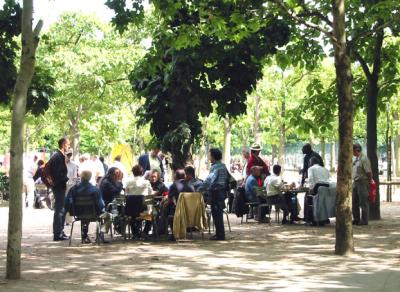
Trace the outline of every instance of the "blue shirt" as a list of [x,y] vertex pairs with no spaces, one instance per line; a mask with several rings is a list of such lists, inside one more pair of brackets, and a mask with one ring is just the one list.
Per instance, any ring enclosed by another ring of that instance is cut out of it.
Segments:
[[256,187],[258,186],[257,181],[257,179],[252,175],[250,175],[247,179],[245,185],[245,193],[246,199],[250,202],[256,201]]
[[216,162],[212,164],[209,175],[208,175],[203,184],[203,188],[208,191],[221,190],[226,190],[228,181],[228,177],[227,170],[225,164],[221,163],[221,161],[216,161]]
[[82,181],[81,183],[72,187],[69,191],[66,198],[65,205],[66,210],[70,210],[72,207],[74,197],[79,196],[87,196],[92,194],[95,193],[96,200],[97,204],[97,210],[100,212],[104,211],[105,205],[100,192],[98,188],[92,185],[90,182]]

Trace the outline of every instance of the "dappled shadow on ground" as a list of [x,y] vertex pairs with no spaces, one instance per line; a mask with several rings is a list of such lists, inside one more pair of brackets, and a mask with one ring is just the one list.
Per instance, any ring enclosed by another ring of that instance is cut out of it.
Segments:
[[[71,291],[177,291],[215,290],[238,291],[316,291],[367,289],[371,291],[397,291],[400,286],[400,221],[389,218],[378,222],[372,222],[370,226],[356,226],[354,230],[356,253],[348,257],[334,256],[334,225],[321,228],[314,228],[302,226],[284,226],[276,224],[256,224],[252,223],[240,225],[234,220],[232,233],[227,233],[228,241],[222,242],[214,242],[207,239],[203,241],[197,233],[192,240],[173,243],[164,241],[156,242],[123,241],[120,237],[108,245],[81,245],[77,231],[71,248],[67,242],[52,242],[49,229],[40,227],[32,228],[32,234],[24,235],[23,274],[23,281],[10,281],[0,284],[0,290],[27,291],[51,291],[56,290]],[[0,274],[4,275],[5,252],[3,248],[0,253]],[[2,233],[1,248],[5,247]]]

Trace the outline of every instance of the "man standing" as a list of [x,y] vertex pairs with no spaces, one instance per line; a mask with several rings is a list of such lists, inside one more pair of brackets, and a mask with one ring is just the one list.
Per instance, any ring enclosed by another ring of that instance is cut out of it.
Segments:
[[270,175],[269,168],[267,165],[260,156],[259,157],[261,151],[261,147],[259,144],[255,143],[250,148],[251,154],[247,164],[246,171],[247,176],[251,176],[251,170],[253,166],[257,166],[260,167],[262,180],[263,180],[268,176]]
[[305,154],[303,161],[303,167],[301,171],[300,172],[302,175],[301,186],[303,186],[305,182],[305,181],[308,177],[308,169],[310,166],[310,160],[312,157],[316,157],[318,159],[317,163],[321,166],[323,167],[324,165],[323,161],[320,155],[314,151],[312,149],[311,144],[307,143],[302,148],[302,153]]
[[33,160],[24,160],[23,175],[23,183],[26,196],[25,197],[25,206],[28,207],[32,208],[34,207],[35,197],[35,187],[33,177],[35,174],[37,167],[37,163],[38,157],[34,154]]
[[61,138],[58,142],[59,149],[53,155],[48,162],[50,165],[51,175],[53,180],[53,184],[52,189],[54,195],[55,201],[54,211],[53,226],[53,240],[56,241],[65,240],[69,239],[63,231],[64,225],[64,207],[66,191],[66,184],[68,180],[67,172],[66,160],[65,153],[69,150],[70,144],[68,138]]
[[[358,142],[353,145],[353,154],[355,157],[353,164],[352,177],[353,181],[352,196],[352,202],[353,224],[356,225],[368,225],[369,213],[369,207],[368,196],[370,188],[370,182],[372,179],[372,174],[370,162],[367,156],[362,152],[362,147]],[[360,219],[360,206],[361,208],[361,222]]]
[[210,173],[204,182],[204,188],[208,193],[210,199],[211,205],[211,213],[215,224],[216,234],[209,239],[213,240],[225,240],[225,234],[223,218],[223,211],[225,207],[225,197],[227,188],[228,178],[228,173],[225,164],[221,163],[222,153],[219,149],[211,148],[209,152],[209,158],[211,162],[211,166]]
[[148,171],[152,170],[156,170],[160,173],[162,181],[163,179],[164,181],[164,170],[162,161],[158,155],[159,151],[160,151],[159,147],[153,147],[153,149],[148,153],[141,155],[138,160],[139,165],[141,165],[145,173]]

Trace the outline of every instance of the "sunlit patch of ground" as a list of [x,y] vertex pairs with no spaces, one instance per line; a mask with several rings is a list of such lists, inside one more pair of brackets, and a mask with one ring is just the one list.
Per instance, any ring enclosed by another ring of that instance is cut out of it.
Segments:
[[68,247],[68,242],[53,242],[51,229],[52,223],[52,212],[46,209],[25,211],[23,229],[22,281],[4,281],[7,216],[7,208],[0,208],[0,291],[194,291],[341,291],[354,290],[377,291],[400,291],[400,202],[382,203],[381,208],[383,220],[371,222],[370,226],[355,226],[354,231],[355,253],[347,257],[334,256],[335,232],[334,221],[328,226],[321,228],[299,225],[259,224],[252,222],[241,224],[239,219],[230,214],[232,233],[227,232],[228,241],[224,242],[209,241],[207,233],[204,242],[196,232],[192,240],[175,243],[164,240],[157,242],[148,241],[144,242],[131,241],[116,237],[111,244],[97,246],[93,244],[81,245],[79,238],[79,223],[74,229],[74,237],[72,247]]

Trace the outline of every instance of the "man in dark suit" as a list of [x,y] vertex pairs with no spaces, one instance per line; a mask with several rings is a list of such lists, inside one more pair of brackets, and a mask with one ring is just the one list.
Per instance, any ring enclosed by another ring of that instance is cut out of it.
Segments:
[[66,240],[70,238],[63,232],[65,216],[64,218],[64,209],[66,190],[66,182],[68,181],[67,172],[65,153],[69,150],[70,144],[69,139],[64,137],[58,141],[58,145],[59,149],[55,152],[48,162],[50,165],[51,175],[53,182],[52,190],[55,200],[54,210],[53,225],[53,240],[55,241]]

